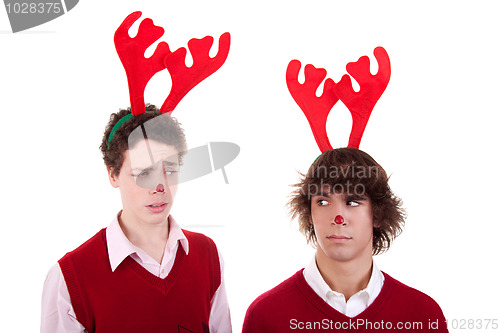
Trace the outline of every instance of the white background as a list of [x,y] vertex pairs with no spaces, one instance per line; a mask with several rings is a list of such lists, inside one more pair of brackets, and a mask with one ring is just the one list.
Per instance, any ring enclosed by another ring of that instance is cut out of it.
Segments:
[[[213,141],[231,141],[242,147],[239,157],[225,168],[230,182],[225,184],[220,171],[182,185],[172,213],[183,227],[207,234],[215,240],[224,256],[234,332],[240,331],[245,312],[253,299],[308,264],[314,252],[288,217],[284,207],[298,171],[305,172],[319,152],[304,116],[289,94],[285,82],[286,65],[293,58],[328,69],[328,76],[337,82],[345,72],[345,64],[372,53],[375,46],[383,46],[391,57],[392,75],[389,86],[372,113],[360,147],[372,155],[391,175],[391,187],[403,199],[409,215],[404,233],[398,238],[389,252],[375,258],[379,267],[397,279],[432,296],[439,303],[448,319],[500,319],[498,282],[499,226],[498,134],[500,57],[498,8],[497,1],[345,1],[283,1],[274,4],[269,1],[82,1],[63,17],[22,33],[12,34],[5,10],[0,9],[1,179],[0,252],[2,259],[0,291],[0,313],[3,332],[35,332],[39,330],[40,300],[46,272],[58,259],[107,225],[120,208],[119,192],[110,186],[98,148],[109,114],[128,104],[128,91],[124,71],[114,49],[113,33],[127,15],[137,9],[166,29],[165,39],[173,50],[186,45],[190,38],[231,32],[232,42],[229,56],[222,69],[193,89],[173,113],[183,125],[191,148]],[[328,129],[333,147],[346,146],[351,125],[348,110],[339,102],[330,114]],[[145,100],[161,105],[168,93],[170,83],[166,71],[150,81]]]

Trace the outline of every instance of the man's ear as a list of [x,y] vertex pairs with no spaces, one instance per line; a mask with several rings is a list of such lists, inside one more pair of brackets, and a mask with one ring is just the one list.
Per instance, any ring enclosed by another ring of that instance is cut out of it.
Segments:
[[118,180],[118,176],[114,174],[114,172],[113,168],[109,167],[107,167],[108,177],[112,186],[115,188],[118,188],[119,186]]

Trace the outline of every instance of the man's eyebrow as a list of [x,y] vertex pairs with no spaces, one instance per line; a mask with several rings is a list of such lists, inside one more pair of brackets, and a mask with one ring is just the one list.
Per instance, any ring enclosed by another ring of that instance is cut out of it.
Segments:
[[177,166],[178,164],[179,163],[168,161],[163,161],[166,165],[171,166]]
[[345,195],[345,200],[348,201],[354,201],[352,200],[359,201],[363,201],[368,200],[368,197],[363,195],[347,195],[346,197]]
[[[154,163],[156,164],[145,166],[147,167],[135,167],[131,169],[134,171],[149,171],[154,169],[159,166],[159,163]],[[170,166],[178,166],[178,163],[169,161],[162,161],[165,165]]]
[[329,197],[330,193],[331,192],[320,191],[318,193],[317,191],[314,195],[313,193],[313,196],[320,196]]
[[144,168],[140,167],[132,168],[133,171],[149,171],[153,169],[152,166],[149,166]]

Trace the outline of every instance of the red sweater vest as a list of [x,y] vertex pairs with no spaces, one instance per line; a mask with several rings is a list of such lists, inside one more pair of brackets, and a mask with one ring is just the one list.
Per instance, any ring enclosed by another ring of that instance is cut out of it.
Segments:
[[303,331],[308,332],[429,332],[447,332],[444,316],[438,304],[428,296],[403,284],[384,273],[385,279],[383,287],[379,295],[367,309],[354,318],[350,318],[335,310],[320,298],[310,287],[304,279],[302,269],[290,278],[274,288],[258,297],[248,308],[243,326],[243,333],[274,333]]
[[178,249],[174,265],[166,278],[162,279],[150,273],[129,256],[112,273],[108,255],[105,229],[103,229],[82,245],[59,260],[60,265],[77,319],[90,332],[118,333],[159,332],[209,332],[208,325],[212,298],[220,284],[220,265],[216,247],[212,240],[204,235],[183,230],[189,242],[189,255],[185,254],[181,245]]

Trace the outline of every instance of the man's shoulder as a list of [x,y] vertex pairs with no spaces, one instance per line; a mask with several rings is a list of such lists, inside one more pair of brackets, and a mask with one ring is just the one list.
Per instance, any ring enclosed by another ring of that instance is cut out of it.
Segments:
[[220,260],[218,250],[216,245],[214,241],[209,237],[201,233],[181,229],[187,239],[189,248],[189,253],[188,257],[204,262],[210,263],[211,267],[219,267],[218,271],[220,272]]
[[301,269],[293,275],[282,282],[273,288],[265,292],[255,299],[250,306],[249,310],[261,307],[265,307],[274,306],[278,304],[282,305],[284,301],[289,302],[293,295],[300,293],[297,287],[297,281],[301,274],[303,270]]
[[68,257],[75,257],[88,255],[90,252],[94,252],[102,247],[107,248],[106,239],[106,228],[103,228],[96,233],[96,234],[79,246],[73,250],[67,253],[63,258]]
[[182,231],[190,243],[191,241],[196,242],[209,243],[214,244],[214,241],[209,237],[204,234],[197,232],[190,231],[185,229],[182,229]]
[[289,327],[291,319],[300,316],[307,316],[314,311],[314,307],[312,303],[308,302],[304,292],[305,288],[302,285],[306,283],[303,274],[303,268],[289,278],[279,284],[275,287],[265,292],[254,300],[247,310],[243,326],[243,333],[278,332],[282,332],[284,328]]
[[190,250],[191,249],[201,249],[202,251],[206,251],[217,252],[217,247],[214,241],[209,237],[201,233],[190,231],[183,229],[182,230],[188,241]]
[[398,298],[404,300],[412,300],[411,304],[418,308],[423,306],[428,307],[435,307],[439,308],[439,306],[435,300],[431,297],[425,293],[421,291],[407,285],[394,278],[387,274],[388,273],[383,272],[385,279],[386,283],[384,283],[384,287],[387,283],[387,287],[391,288],[391,298]]

